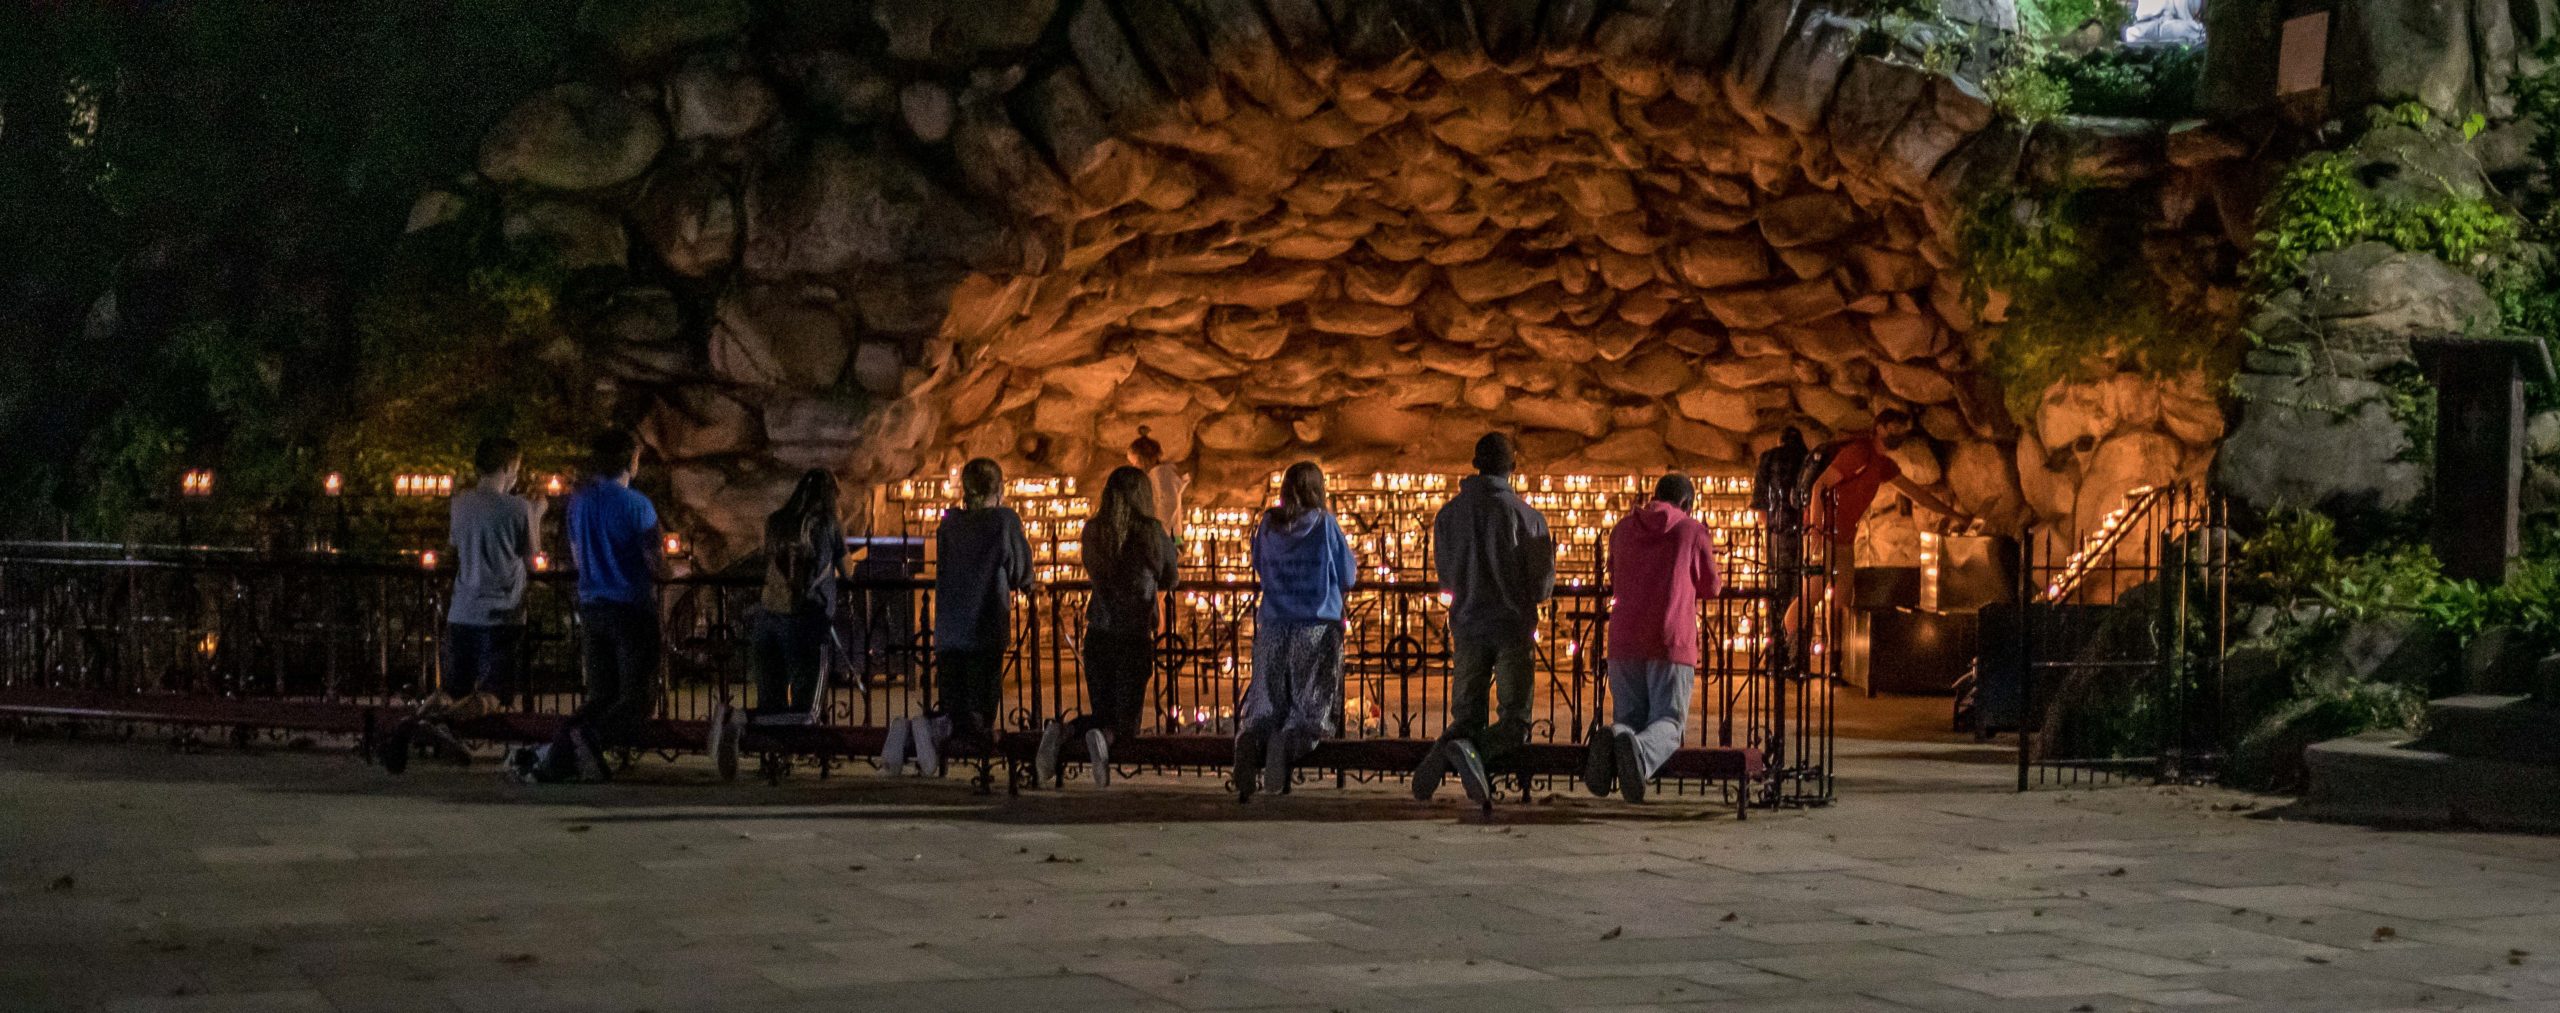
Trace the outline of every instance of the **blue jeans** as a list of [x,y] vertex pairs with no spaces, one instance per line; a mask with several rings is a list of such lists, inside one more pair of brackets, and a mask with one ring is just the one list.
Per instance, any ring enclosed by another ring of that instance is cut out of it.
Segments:
[[516,685],[517,650],[524,628],[521,624],[488,625],[448,623],[442,689],[446,696],[458,699],[475,692],[494,694],[511,702]]

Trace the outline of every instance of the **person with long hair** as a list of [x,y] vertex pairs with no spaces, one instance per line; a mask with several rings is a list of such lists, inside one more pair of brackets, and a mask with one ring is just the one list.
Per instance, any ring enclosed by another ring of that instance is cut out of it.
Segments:
[[1087,693],[1086,713],[1066,726],[1053,719],[1044,724],[1034,769],[1042,783],[1054,779],[1065,741],[1072,736],[1083,740],[1095,785],[1109,785],[1111,741],[1137,734],[1155,661],[1154,640],[1158,595],[1177,584],[1177,549],[1165,525],[1155,517],[1149,476],[1137,467],[1123,466],[1111,471],[1093,515],[1080,530],[1081,555],[1091,583],[1082,656]]
[[1324,474],[1314,461],[1299,461],[1283,474],[1278,503],[1264,512],[1251,539],[1252,560],[1261,588],[1250,679],[1238,716],[1234,778],[1240,801],[1248,801],[1257,790],[1286,791],[1290,767],[1337,730],[1333,726],[1343,685],[1344,596],[1357,583],[1357,559],[1335,516],[1328,510]]
[[715,702],[711,733],[712,753],[724,773],[734,772],[739,734],[749,720],[768,723],[811,715],[818,696],[825,653],[838,600],[838,583],[843,571],[844,540],[838,510],[838,486],[832,473],[812,468],[803,474],[782,506],[768,516],[763,535],[764,574],[751,634],[751,657],[756,685],[755,705],[744,712],[731,708],[725,698]]
[[1004,473],[996,461],[981,457],[967,461],[959,474],[963,503],[944,512],[936,531],[937,576],[934,586],[934,639],[939,712],[908,723],[908,740],[900,743],[893,728],[890,751],[902,757],[909,746],[926,774],[938,773],[944,736],[940,729],[948,722],[948,741],[965,753],[982,754],[993,748],[1001,697],[1003,666],[1011,644],[1013,596],[1031,586],[1032,555],[1019,514],[1003,504]]
[[1149,513],[1161,522],[1178,544],[1181,540],[1184,521],[1184,498],[1191,481],[1175,466],[1166,460],[1163,445],[1151,436],[1149,427],[1141,425],[1129,448],[1127,458],[1130,465],[1142,471],[1152,491],[1152,504]]

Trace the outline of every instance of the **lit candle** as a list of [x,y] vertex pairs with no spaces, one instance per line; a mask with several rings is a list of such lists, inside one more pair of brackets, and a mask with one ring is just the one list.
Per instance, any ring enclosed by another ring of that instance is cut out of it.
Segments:
[[341,473],[333,471],[325,475],[323,481],[323,490],[325,495],[335,497],[342,494],[343,486],[343,477]]
[[436,569],[439,561],[438,553],[432,550],[421,551],[419,559],[422,568],[431,571]]

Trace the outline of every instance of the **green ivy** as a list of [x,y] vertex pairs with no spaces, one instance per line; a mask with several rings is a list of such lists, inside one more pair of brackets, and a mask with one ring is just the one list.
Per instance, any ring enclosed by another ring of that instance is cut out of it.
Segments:
[[2158,272],[2187,266],[2157,264],[2147,257],[2139,227],[2119,212],[2114,194],[2066,186],[2050,194],[1999,193],[1987,195],[1971,206],[1958,235],[1970,293],[1977,308],[1988,310],[1996,292],[2009,300],[1985,354],[1987,368],[2004,385],[2013,415],[2028,418],[2043,393],[2055,383],[2083,377],[2096,369],[2126,366],[2165,374],[2208,364],[2227,353],[2224,330],[2200,308],[2180,300]]
[[2038,62],[2038,69],[2059,87],[2069,112],[2080,115],[2174,119],[2192,115],[2202,74],[2202,51],[2200,47],[2164,46],[2157,47],[2100,49],[2076,56],[2050,55]]
[[2505,252],[2519,238],[2516,220],[2483,198],[2451,196],[2425,203],[2383,200],[2356,179],[2352,159],[2337,153],[2316,153],[2288,167],[2261,209],[2260,229],[2245,269],[2262,291],[2272,291],[2297,281],[2308,257],[2376,239],[2404,251],[2429,253],[2457,267],[2479,270],[2492,265],[2496,254]]

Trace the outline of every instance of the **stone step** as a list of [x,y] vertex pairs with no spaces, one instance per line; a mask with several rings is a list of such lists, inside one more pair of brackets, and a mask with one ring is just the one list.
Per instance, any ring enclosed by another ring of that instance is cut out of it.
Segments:
[[2314,744],[2305,751],[2311,789],[2295,811],[2312,819],[2389,825],[2450,826],[2493,830],[2560,832],[2560,768],[2478,757],[2458,756],[2416,747],[2405,732],[2378,732]]
[[2466,695],[2433,700],[2428,704],[2424,735],[2415,744],[2418,748],[2454,755],[2560,768],[2560,709],[2522,696]]

